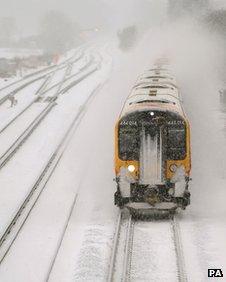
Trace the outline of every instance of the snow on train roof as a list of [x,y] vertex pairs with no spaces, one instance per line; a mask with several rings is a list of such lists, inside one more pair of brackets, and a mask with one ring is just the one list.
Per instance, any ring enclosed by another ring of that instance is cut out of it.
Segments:
[[173,86],[175,88],[177,88],[177,85],[175,79],[170,79],[166,77],[154,77],[152,78],[148,77],[144,77],[146,78],[141,78],[137,80],[134,87],[141,86],[139,85],[154,84],[167,84]]
[[141,75],[139,77],[151,76],[155,76],[159,75],[164,76],[168,76],[173,77],[172,73],[167,69],[151,69],[145,72]]
[[139,76],[137,80],[138,80],[146,78],[166,78],[164,79],[168,78],[170,80],[175,80],[175,79],[172,74],[168,73],[160,73],[152,72],[149,72],[145,73]]
[[137,104],[147,102],[166,104],[172,104],[176,105],[179,104],[177,99],[176,98],[172,96],[169,99],[169,95],[165,95],[153,96],[148,96],[144,94],[138,94],[128,98],[126,105],[127,106],[129,106],[133,104]]
[[142,82],[138,84],[133,87],[135,89],[151,89],[149,90],[154,89],[169,89],[171,90],[178,91],[178,90],[175,86],[170,83],[154,83],[146,82]]
[[158,83],[156,82],[163,83],[169,83],[173,85],[175,87],[177,87],[176,79],[168,69],[156,68],[157,69],[152,69],[145,72],[141,75],[138,78],[135,84],[136,85],[140,84],[141,83],[149,83],[147,82],[154,83]]
[[147,103],[152,103],[166,107],[176,106],[175,109],[182,110],[181,105],[180,94],[177,85],[176,80],[169,70],[165,68],[155,68],[147,71],[140,76],[138,78],[128,98],[127,99],[122,112],[127,112],[130,107]]
[[169,101],[170,102],[179,102],[180,98],[180,96],[177,88],[172,89],[170,88],[154,88],[149,87],[145,88],[133,88],[131,93],[128,98],[128,102],[133,96],[141,97],[140,95],[147,97],[144,99],[146,99],[149,97],[154,99],[155,98],[159,100],[161,99],[165,99]]
[[[171,90],[172,91],[169,91],[165,89],[159,91],[156,91],[159,94],[155,95],[149,95],[148,90],[142,91],[133,92],[133,95],[130,95],[126,101],[126,103],[125,103],[121,114],[123,115],[131,109],[134,109],[134,106],[136,106],[140,105],[145,106],[151,102],[154,107],[158,107],[164,110],[169,109],[173,109],[176,111],[181,112],[182,110],[179,98],[174,96],[175,92]],[[136,110],[139,110],[139,108],[136,108]],[[141,111],[143,109],[141,108],[140,108]]]

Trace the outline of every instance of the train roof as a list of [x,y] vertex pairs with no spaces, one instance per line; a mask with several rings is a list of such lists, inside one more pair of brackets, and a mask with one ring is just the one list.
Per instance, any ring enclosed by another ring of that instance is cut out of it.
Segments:
[[[183,115],[183,109],[181,103],[181,99],[179,91],[177,86],[176,81],[172,74],[166,69],[157,69],[159,68],[149,70],[142,75],[137,79],[136,83],[126,101],[123,108],[121,115],[123,115],[134,110],[142,110],[142,108],[152,107],[157,108],[164,110],[169,110],[177,112]],[[161,72],[158,71],[161,70]]]
[[155,76],[157,77],[151,76],[152,77],[148,76],[150,77],[145,77],[139,78],[136,82],[134,87],[141,85],[150,84],[167,84],[172,86],[176,88],[177,88],[176,80],[173,78],[166,77],[160,76],[162,77],[158,76]]
[[162,75],[160,76],[171,76],[171,77],[173,76],[171,72],[167,69],[159,68],[155,68],[157,69],[151,69],[147,71],[146,71],[141,75],[139,77],[149,76],[153,75],[152,76]]
[[149,98],[153,100],[154,99],[159,100],[164,99],[170,102],[172,101],[173,102],[180,103],[180,98],[178,90],[175,88],[176,89],[166,88],[134,88],[129,96],[127,100],[128,101],[134,97],[138,97],[139,100],[142,97],[144,97],[144,99],[149,99]]
[[138,84],[133,87],[133,89],[151,89],[149,90],[154,89],[167,89],[171,90],[178,91],[177,87],[173,85],[170,83],[156,83],[146,82],[142,82]]

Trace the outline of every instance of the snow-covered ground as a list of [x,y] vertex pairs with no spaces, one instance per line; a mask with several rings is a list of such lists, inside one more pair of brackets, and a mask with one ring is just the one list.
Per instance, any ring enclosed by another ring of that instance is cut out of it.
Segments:
[[[0,98],[4,97],[7,93],[9,93],[15,89],[15,88],[20,86],[30,81],[39,76],[41,71],[43,74],[48,73],[49,69],[49,67],[53,67],[62,64],[68,60],[72,57],[75,56],[75,58],[79,58],[82,54],[81,50],[85,47],[83,46],[78,46],[80,47],[71,50],[60,56],[58,61],[56,65],[52,64],[51,66],[45,67],[47,66],[41,67],[39,67],[35,69],[31,69],[23,70],[22,73],[18,74],[15,76],[10,77],[6,79],[4,78],[0,79]],[[0,51],[0,55],[4,56],[4,52],[1,53],[1,49]]]
[[[114,137],[114,125],[123,104],[137,76],[150,66],[156,57],[167,52],[172,59],[172,64],[180,85],[185,108],[191,122],[192,142],[192,178],[191,191],[192,195],[191,204],[186,211],[181,212],[178,217],[180,226],[188,281],[208,281],[207,268],[221,268],[226,274],[226,249],[225,245],[226,229],[225,221],[226,209],[225,203],[226,190],[226,149],[225,118],[219,98],[220,82],[217,75],[217,69],[220,58],[217,45],[208,34],[196,32],[185,23],[164,30],[164,35],[159,33],[158,29],[150,31],[138,46],[129,53],[121,53],[113,40],[107,44],[98,44],[87,50],[86,61],[92,56],[99,65],[97,70],[57,99],[57,104],[26,142],[0,172],[0,186],[2,191],[0,201],[0,232],[3,231],[65,133],[69,125],[80,109],[85,110],[85,114],[78,125],[70,142],[59,163],[0,266],[0,281],[8,282],[39,281],[65,282],[74,281],[106,281],[107,277],[118,210],[113,204],[113,196],[115,189],[113,163]],[[170,245],[166,224],[148,222],[139,225],[135,234],[144,240],[134,244],[132,281],[176,281],[176,267],[173,258],[175,250]],[[82,65],[74,65],[72,75],[80,69]],[[155,260],[149,261],[149,251],[155,256]],[[63,71],[57,75],[57,81],[64,76]],[[139,276],[144,272],[144,268],[149,268],[145,276]],[[191,48],[188,44],[192,39],[194,43]],[[86,102],[90,96],[94,95],[87,105]],[[186,38],[179,40],[185,32]]]
[[23,58],[25,58],[34,55],[42,55],[42,50],[36,49],[28,49],[22,48],[24,49],[18,48],[0,48],[0,58],[12,59],[16,57]]

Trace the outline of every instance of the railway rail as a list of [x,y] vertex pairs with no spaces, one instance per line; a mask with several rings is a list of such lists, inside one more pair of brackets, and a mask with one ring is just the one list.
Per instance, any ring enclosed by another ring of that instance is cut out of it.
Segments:
[[[132,281],[131,272],[133,256],[134,235],[134,231],[139,220],[135,220],[129,212],[125,210],[120,211],[118,216],[114,238],[110,263],[109,267],[108,278],[108,282],[120,281],[125,282]],[[175,254],[175,260],[177,268],[177,273],[175,278],[180,282],[187,282],[187,277],[184,260],[183,249],[181,237],[180,232],[180,227],[177,219],[177,215],[174,215],[174,217],[169,219],[167,223],[171,225],[170,231],[171,233],[172,243]],[[152,262],[152,258],[153,254],[150,253],[149,261]],[[151,228],[152,221],[148,222],[149,223]],[[150,281],[152,281],[152,277],[149,277]],[[140,241],[143,242],[143,241],[140,237]],[[161,223],[166,224],[166,222]],[[148,270],[145,269],[144,272]]]
[[[66,70],[66,75],[62,84],[62,81],[58,82],[51,86],[52,87],[47,88],[55,72],[62,69],[62,67],[56,70],[50,74],[45,76],[45,80],[44,81],[37,91],[36,91],[34,99],[20,112],[11,120],[3,127],[0,129],[0,133],[1,133],[9,127],[13,122],[30,108],[38,99],[46,94],[53,89],[60,86],[61,85],[60,90],[62,87],[62,85],[66,82],[80,74],[81,72],[79,71],[72,75],[71,76],[69,71],[68,73],[68,70],[69,68],[71,72],[71,62],[70,64]],[[83,66],[82,70],[85,70],[89,65],[89,63],[88,63],[84,66]],[[62,89],[63,91],[64,89],[64,88]],[[0,103],[1,105],[1,101]]]
[[31,123],[28,127],[14,142],[8,149],[0,158],[0,169],[7,163],[25,142],[29,137],[32,133],[38,126],[48,114],[56,104],[55,102],[51,102],[53,103],[49,103],[44,109]]
[[[65,73],[66,74],[63,80],[63,81],[58,82],[51,86],[52,87],[47,88],[55,72],[63,68],[60,68],[56,70],[50,74],[46,76],[44,81],[35,94],[38,97],[34,97],[34,99],[20,112],[11,120],[4,126],[0,129],[0,133],[1,133],[5,130],[18,118],[24,113],[37,101],[43,96],[44,96],[50,91],[57,87],[60,90],[55,93],[60,92],[59,94],[65,93],[67,91],[72,87],[82,80],[83,80],[83,74],[82,77],[76,80],[74,80],[73,79],[77,76],[81,75],[83,70],[84,71],[90,66],[91,66],[90,62],[88,62],[78,71],[74,74],[70,75],[71,69],[71,62],[68,66]],[[71,80],[73,80],[69,85],[66,87],[62,88],[62,85]],[[92,71],[88,73],[90,75]]]
[[[29,194],[28,194],[10,222],[3,233],[0,238],[0,263],[2,262],[24,224],[34,206],[46,185],[51,176],[56,168],[70,140],[81,120],[86,111],[87,107],[89,103],[98,91],[101,85],[97,85],[99,86],[94,90],[80,110],[75,117],[72,123],[68,129],[65,135],[50,158],[45,167],[38,178],[35,183],[31,188]],[[56,102],[52,102],[46,107],[50,108],[54,107],[55,103]],[[87,78],[94,70],[91,72],[86,73],[83,77],[83,79]],[[12,157],[10,153],[8,158]],[[95,70],[98,70],[97,66]],[[60,94],[61,92],[57,93]]]
[[[36,118],[32,121],[28,127],[13,143],[1,157],[0,155],[0,169],[7,164],[7,163],[25,142],[29,137],[32,133],[44,119],[53,108],[56,104],[56,100],[59,95],[66,92],[73,87],[97,70],[97,66],[92,69],[84,74],[72,83],[63,89],[62,87],[66,79],[66,77],[67,73],[65,71],[65,75],[62,80],[58,85],[57,91],[53,97],[55,99],[52,99]],[[1,130],[0,133],[2,132],[10,125],[20,116],[34,104],[37,99],[37,96],[30,104]],[[43,92],[42,91],[39,95],[39,96],[43,94]]]
[[[56,70],[59,66],[62,66],[72,60],[75,55],[72,56],[59,64],[60,65],[54,65],[46,67],[42,69],[29,74],[24,76],[24,77],[9,84],[1,88],[0,87],[0,92],[12,86],[24,81],[29,78],[33,77],[39,74],[42,74],[47,75],[46,71],[52,70],[52,71]],[[82,52],[78,50],[80,53],[78,57],[74,60],[78,60],[83,56],[83,52]]]
[[[30,103],[20,112],[11,120],[4,126],[1,128],[0,133],[0,134],[6,130],[14,121],[18,118],[27,110],[32,106],[37,99],[37,97],[36,97],[30,102],[32,103]],[[41,95],[47,86],[49,81],[51,78],[51,76],[48,76],[38,90],[38,91],[34,94],[38,96]]]
[[[33,83],[42,79],[44,79],[48,76],[51,75],[57,71],[62,70],[60,69],[68,68],[69,65],[74,64],[78,61],[83,57],[84,53],[83,52],[76,58],[74,60],[72,56],[70,59],[69,59],[58,65],[54,66],[52,67],[54,68],[47,68],[43,70],[37,72],[33,75],[30,76],[32,77],[40,73],[41,75],[37,77],[30,80],[26,81],[28,77],[27,76],[20,80],[9,85],[4,87],[5,88],[0,89],[0,91],[4,90],[23,81],[26,82],[12,90],[1,98],[0,99],[0,105],[1,105],[11,96],[17,94],[17,93]],[[47,71],[50,70],[49,72]]]

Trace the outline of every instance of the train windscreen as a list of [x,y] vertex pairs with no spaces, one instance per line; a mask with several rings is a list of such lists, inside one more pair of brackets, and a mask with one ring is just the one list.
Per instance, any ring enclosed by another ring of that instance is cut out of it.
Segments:
[[167,112],[163,112],[157,111],[153,112],[147,111],[142,112],[137,112],[127,116],[123,118],[120,122],[119,127],[118,138],[119,158],[122,160],[139,160],[139,156],[141,140],[141,134],[142,130],[143,130],[152,137],[161,135],[162,143],[162,147],[161,149],[164,155],[164,159],[173,160],[183,160],[186,156],[186,125],[183,119],[178,115]]
[[125,126],[120,126],[119,133],[119,155],[120,159],[125,160],[138,160],[139,158],[139,133],[136,127],[129,125],[123,125]]

